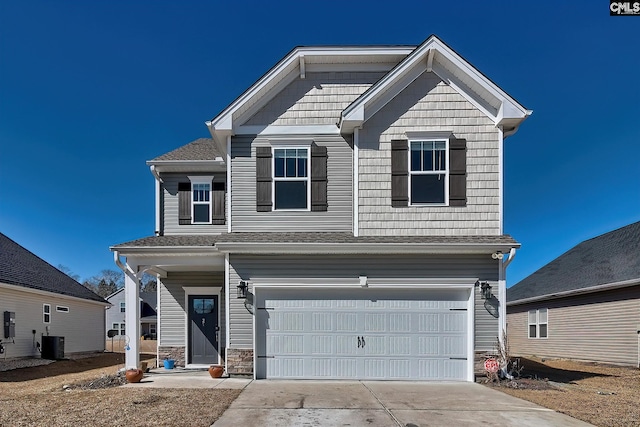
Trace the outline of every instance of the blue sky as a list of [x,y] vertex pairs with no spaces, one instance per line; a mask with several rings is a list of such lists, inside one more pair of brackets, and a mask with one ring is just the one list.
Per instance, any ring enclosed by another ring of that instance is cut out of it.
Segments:
[[382,8],[375,2],[111,1],[0,1],[0,231],[52,264],[64,264],[84,279],[115,266],[108,246],[154,233],[154,180],[144,162],[209,133],[203,123],[218,113],[296,45],[419,44],[433,32],[534,113],[505,144],[505,230],[523,244],[508,272],[510,286],[585,239],[640,220],[640,57],[637,45],[640,38],[640,17],[609,17],[607,0],[582,2],[442,1],[386,2]]

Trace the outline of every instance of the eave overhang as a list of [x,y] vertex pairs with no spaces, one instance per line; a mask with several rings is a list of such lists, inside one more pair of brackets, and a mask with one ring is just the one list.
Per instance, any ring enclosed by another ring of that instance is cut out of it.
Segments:
[[371,117],[424,72],[433,72],[489,117],[497,127],[502,128],[506,137],[516,132],[520,124],[532,113],[504,91],[433,34],[379,81],[367,90],[343,111],[338,123],[342,134],[352,133],[354,129],[360,127]]
[[334,65],[338,68],[351,64],[365,64],[368,69],[377,64],[381,70],[389,70],[403,58],[414,50],[416,46],[340,46],[336,47],[296,47],[220,113],[212,119],[205,122],[214,141],[217,150],[225,156],[227,151],[226,137],[234,135],[239,126],[248,118],[248,113],[267,100],[272,98],[278,92],[298,77],[304,78],[305,74],[324,65]]
[[507,252],[513,247],[519,248],[521,244],[468,244],[464,243],[454,244],[391,243],[304,243],[300,242],[290,243],[219,242],[215,245],[220,252],[238,254],[297,254],[354,255],[385,254],[422,254],[433,255],[440,254],[444,255],[469,254],[490,254],[498,251]]
[[157,173],[163,173],[174,172],[178,173],[183,172],[191,172],[195,173],[204,172],[224,172],[226,169],[225,161],[221,156],[213,160],[150,160],[145,163],[154,168]]
[[551,300],[599,292],[640,285],[640,278],[593,286],[579,289],[578,289],[548,294],[516,300],[515,301],[507,302],[507,306],[514,306],[538,302],[540,301]]

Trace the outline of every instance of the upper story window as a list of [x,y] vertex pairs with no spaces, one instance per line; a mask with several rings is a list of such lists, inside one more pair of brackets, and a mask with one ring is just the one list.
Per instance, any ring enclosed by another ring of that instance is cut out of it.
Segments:
[[466,206],[467,202],[466,191],[467,180],[466,163],[466,140],[453,137],[450,133],[438,132],[415,132],[411,139],[391,140],[391,206],[396,207],[419,206]]
[[431,204],[446,204],[448,192],[448,179],[447,140],[436,140],[434,141],[410,141],[410,147],[409,158],[410,166],[409,170],[410,176],[409,182],[410,190],[410,205]]
[[211,195],[213,176],[202,176],[194,177],[190,176],[189,179],[191,181],[192,191],[192,204],[191,208],[192,212],[192,224],[211,224],[212,204],[212,199]]
[[528,313],[528,326],[529,330],[528,335],[529,338],[547,338],[548,334],[548,311],[545,307],[544,309],[530,310]]
[[126,311],[126,306],[125,302],[121,302],[119,303],[120,311],[121,313],[125,313]]
[[309,165],[309,148],[274,148],[273,186],[274,188],[274,208],[277,210],[308,210],[310,202]]

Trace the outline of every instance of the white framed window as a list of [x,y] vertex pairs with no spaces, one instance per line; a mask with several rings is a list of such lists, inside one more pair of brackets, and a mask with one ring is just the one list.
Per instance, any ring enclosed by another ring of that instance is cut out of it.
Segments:
[[212,186],[213,176],[190,176],[188,177],[191,182],[191,216],[193,224],[211,224],[212,214]]
[[122,335],[122,336],[126,335],[125,323],[123,322],[121,323],[115,322],[113,323],[112,324],[112,329],[118,331],[118,335]]
[[43,323],[46,324],[50,324],[51,322],[51,305],[49,304],[43,304]]
[[545,307],[544,309],[530,310],[528,313],[528,336],[530,339],[541,338],[548,338],[548,311]]
[[68,313],[70,311],[69,307],[65,306],[61,306],[57,305],[56,307],[56,311],[59,312]]
[[283,148],[273,147],[273,192],[272,190],[274,210],[310,210],[311,200],[310,169],[310,147],[289,147]]
[[121,313],[125,313],[126,311],[126,303],[124,302],[120,302],[119,305],[120,311]]
[[410,140],[408,153],[409,171],[409,205],[448,205],[449,170],[448,147],[448,139],[434,139],[426,140]]
[[151,323],[150,325],[149,323],[149,332],[153,339],[156,335],[156,324]]

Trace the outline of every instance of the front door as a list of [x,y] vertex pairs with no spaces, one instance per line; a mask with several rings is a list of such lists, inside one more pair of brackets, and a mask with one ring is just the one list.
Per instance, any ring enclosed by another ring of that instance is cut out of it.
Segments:
[[219,329],[218,322],[218,296],[208,295],[189,295],[188,301],[189,307],[188,333],[189,335],[189,350],[188,363],[193,364],[215,364],[219,363],[218,342]]

